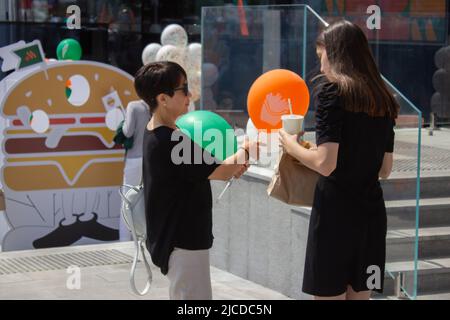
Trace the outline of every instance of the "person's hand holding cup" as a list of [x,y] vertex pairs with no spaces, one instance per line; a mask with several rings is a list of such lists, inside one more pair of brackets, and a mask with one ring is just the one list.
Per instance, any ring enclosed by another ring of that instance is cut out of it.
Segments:
[[288,115],[283,115],[281,116],[283,129],[285,132],[291,135],[300,135],[302,132],[304,117],[300,115],[290,114],[286,114]]

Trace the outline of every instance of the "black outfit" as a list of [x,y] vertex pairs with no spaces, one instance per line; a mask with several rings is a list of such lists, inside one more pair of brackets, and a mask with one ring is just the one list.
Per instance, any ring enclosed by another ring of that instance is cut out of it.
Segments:
[[367,267],[372,265],[378,266],[381,272],[380,277],[381,288],[374,290],[382,293],[384,274],[387,222],[386,210],[378,175],[386,152],[392,153],[394,141],[394,120],[386,117],[372,117],[365,113],[344,111],[341,100],[337,93],[337,84],[326,83],[318,94],[318,102],[316,110],[316,141],[318,145],[328,142],[339,143],[337,166],[334,172],[328,177],[321,176],[316,186],[309,228],[303,283],[303,292],[318,296],[336,296],[344,293],[350,284],[355,291],[368,291],[367,279],[375,273]]
[[[145,204],[147,219],[147,247],[151,255],[153,263],[160,268],[163,274],[167,274],[169,257],[174,247],[190,250],[201,250],[211,248],[213,242],[212,227],[212,200],[211,187],[208,178],[218,165],[217,160],[193,142],[185,135],[178,132],[182,139],[182,144],[190,147],[190,155],[184,153],[177,141],[170,141],[174,130],[168,127],[162,126],[151,131],[145,130],[143,146],[143,178],[145,197]],[[177,146],[173,153],[188,161],[176,165],[172,158],[172,150]]]

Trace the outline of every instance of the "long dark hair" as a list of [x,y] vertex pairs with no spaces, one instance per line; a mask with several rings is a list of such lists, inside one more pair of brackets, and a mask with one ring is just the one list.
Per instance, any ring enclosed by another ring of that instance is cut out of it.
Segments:
[[328,58],[330,66],[330,72],[326,75],[329,81],[336,83],[338,87],[339,93],[343,100],[344,108],[349,111],[356,112],[364,112],[372,116],[386,116],[390,118],[396,118],[399,110],[399,106],[397,102],[389,91],[381,76],[369,47],[368,41],[364,33],[357,25],[345,20],[341,20],[330,25],[319,35],[316,44],[319,47],[325,48]]

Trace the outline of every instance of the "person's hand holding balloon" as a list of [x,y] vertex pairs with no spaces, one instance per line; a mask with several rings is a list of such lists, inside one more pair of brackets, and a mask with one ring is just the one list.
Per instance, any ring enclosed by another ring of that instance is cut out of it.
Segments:
[[254,160],[259,160],[259,150],[260,144],[259,140],[254,140],[256,141],[250,140],[247,135],[241,147],[242,148],[247,151],[246,152],[247,157],[246,158],[247,161]]
[[248,169],[250,166],[250,159],[257,160],[258,160],[259,156],[259,141],[251,141],[246,137],[242,145],[239,149],[243,149],[245,153],[244,154],[244,159],[241,159],[237,158],[238,163],[242,163],[243,161],[242,167],[232,176],[237,179],[241,177]]
[[242,166],[233,176],[234,178],[238,179],[248,170],[249,166],[250,166],[248,161],[246,161]]

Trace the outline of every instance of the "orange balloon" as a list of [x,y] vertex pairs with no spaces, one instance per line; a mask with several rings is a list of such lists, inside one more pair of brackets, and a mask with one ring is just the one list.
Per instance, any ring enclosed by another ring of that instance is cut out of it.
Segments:
[[251,119],[257,129],[270,131],[280,129],[282,126],[281,116],[285,114],[290,114],[288,99],[290,99],[292,106],[293,114],[301,115],[305,116],[308,110],[310,99],[309,90],[304,80],[298,75],[291,71],[283,69],[276,69],[265,73],[258,78],[252,85],[248,93],[247,104],[248,112]]

